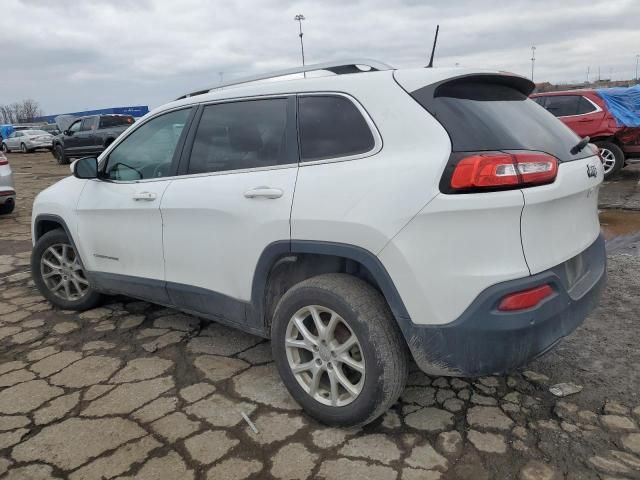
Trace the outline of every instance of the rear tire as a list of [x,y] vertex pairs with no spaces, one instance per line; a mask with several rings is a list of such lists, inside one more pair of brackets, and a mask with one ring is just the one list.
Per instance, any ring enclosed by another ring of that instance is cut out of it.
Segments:
[[21,153],[25,154],[28,153],[28,150],[25,144],[23,143],[21,143],[20,148]]
[[57,164],[62,165],[68,164],[69,160],[66,156],[63,148],[60,144],[56,144],[54,148],[53,149],[53,154],[56,160]]
[[594,142],[599,147],[601,156],[603,160],[604,172],[604,179],[608,180],[617,174],[624,166],[625,159],[624,157],[624,153],[620,147],[614,143],[606,141]]
[[[94,290],[88,281],[80,259],[74,247],[64,231],[59,228],[45,233],[36,243],[33,249],[31,259],[31,270],[34,283],[42,295],[52,304],[62,309],[83,311],[94,307],[102,300],[102,295]],[[58,288],[54,288],[57,284],[62,285]]]
[[6,143],[3,142],[2,145],[2,151],[5,153],[9,153],[10,151],[10,150],[6,144]]
[[[289,392],[311,417],[325,424],[344,427],[365,425],[376,419],[395,403],[405,386],[408,369],[407,347],[384,297],[366,282],[347,274],[323,274],[299,283],[286,292],[277,305],[271,327],[273,356],[282,379]],[[322,325],[322,330],[315,327],[318,318]],[[306,326],[309,337],[301,334]]]

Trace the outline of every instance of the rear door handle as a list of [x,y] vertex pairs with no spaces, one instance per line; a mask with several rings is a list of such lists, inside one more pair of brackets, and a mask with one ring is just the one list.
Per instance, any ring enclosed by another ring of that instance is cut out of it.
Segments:
[[150,192],[137,192],[139,193],[134,193],[132,197],[134,201],[154,201],[157,197],[156,193]]
[[249,190],[244,193],[245,198],[260,198],[275,199],[280,198],[284,194],[283,190],[277,188],[265,187],[257,187]]

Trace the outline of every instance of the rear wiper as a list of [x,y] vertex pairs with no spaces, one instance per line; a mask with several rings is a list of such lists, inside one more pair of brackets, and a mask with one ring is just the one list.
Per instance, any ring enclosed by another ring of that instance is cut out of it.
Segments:
[[590,136],[586,136],[580,140],[580,142],[573,147],[571,148],[570,152],[573,156],[574,155],[578,153],[584,149],[590,142]]

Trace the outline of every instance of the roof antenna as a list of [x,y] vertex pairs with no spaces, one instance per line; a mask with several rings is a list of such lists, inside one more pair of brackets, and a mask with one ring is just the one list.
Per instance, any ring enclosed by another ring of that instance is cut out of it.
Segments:
[[428,68],[433,68],[433,63],[436,46],[438,37],[439,29],[439,25],[437,25],[431,54],[429,64],[425,67]]

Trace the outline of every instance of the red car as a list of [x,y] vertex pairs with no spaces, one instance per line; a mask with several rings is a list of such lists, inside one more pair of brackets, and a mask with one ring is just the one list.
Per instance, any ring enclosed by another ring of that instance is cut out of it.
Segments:
[[582,137],[589,136],[592,142],[599,146],[604,165],[605,179],[609,178],[626,165],[626,159],[633,157],[640,157],[640,128],[619,126],[604,101],[598,94],[596,90],[590,89],[548,92],[531,95],[532,99],[552,113],[561,120],[577,134]]

